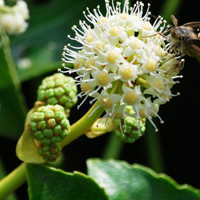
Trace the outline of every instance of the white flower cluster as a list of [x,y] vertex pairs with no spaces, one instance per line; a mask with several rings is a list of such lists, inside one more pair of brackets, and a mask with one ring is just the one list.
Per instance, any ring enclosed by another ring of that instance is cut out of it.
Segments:
[[[75,72],[79,75],[76,78],[78,83],[81,87],[82,92],[79,95],[80,97],[85,96],[81,104],[90,96],[99,101],[99,106],[103,107],[106,113],[104,117],[104,122],[107,123],[108,119],[123,119],[127,116],[131,116],[136,118],[138,122],[138,127],[141,118],[148,118],[157,130],[155,125],[152,120],[152,117],[159,117],[160,121],[163,122],[158,115],[159,106],[169,101],[172,96],[176,96],[171,93],[172,86],[176,83],[174,79],[179,77],[178,75],[184,61],[169,52],[169,42],[167,45],[167,37],[161,33],[167,30],[166,23],[160,16],[154,21],[153,26],[150,22],[149,4],[145,14],[143,14],[143,8],[144,6],[142,2],[137,2],[133,7],[129,7],[129,2],[126,0],[123,9],[118,1],[115,6],[113,0],[111,4],[106,0],[106,8],[107,12],[104,17],[100,11],[99,6],[91,13],[87,7],[88,14],[83,12],[85,17],[92,25],[92,27],[84,21],[80,21],[81,30],[75,26],[72,27],[75,33],[75,38],[68,36],[71,40],[78,42],[81,46],[74,46],[69,44],[64,47],[63,58],[64,63],[74,63],[74,70],[63,64],[63,67],[67,70],[59,70],[64,73],[71,73]],[[126,112],[126,106],[131,106],[133,112]]]
[[28,26],[27,22],[26,21],[29,17],[29,11],[26,2],[22,0],[18,0],[15,6],[12,7],[5,5],[4,0],[0,0],[0,31],[4,31],[6,33],[10,35],[19,34],[25,31]]

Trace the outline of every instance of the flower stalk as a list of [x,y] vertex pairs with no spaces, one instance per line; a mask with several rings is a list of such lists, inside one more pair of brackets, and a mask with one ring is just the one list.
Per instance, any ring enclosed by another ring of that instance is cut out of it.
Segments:
[[[60,143],[58,143],[61,148],[62,148],[70,143],[74,140],[81,136],[81,135],[85,134],[85,133],[99,117],[102,113],[103,112],[103,108],[100,108],[96,109],[99,104],[96,102],[86,114],[79,120],[70,127],[70,134]],[[92,115],[92,117],[89,117],[90,115],[95,109],[95,111]]]
[[14,170],[3,179],[0,182],[0,200],[1,200],[5,199],[8,195],[12,193],[17,189],[24,183],[25,183],[26,179],[26,168],[25,163],[23,163],[20,165]]
[[[99,104],[97,100],[95,103],[90,109],[83,117],[70,127],[70,132],[68,136],[60,143],[58,143],[61,147],[62,148],[67,145],[71,142],[87,132],[90,128],[101,115],[103,112],[104,110],[101,106],[100,108]],[[118,88],[119,82],[117,82],[113,87],[109,94],[111,94],[115,93]]]

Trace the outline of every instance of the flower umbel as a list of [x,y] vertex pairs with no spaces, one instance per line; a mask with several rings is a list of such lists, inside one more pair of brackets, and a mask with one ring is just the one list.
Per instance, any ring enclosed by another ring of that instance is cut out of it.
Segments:
[[[100,6],[91,13],[87,7],[87,13],[83,12],[86,19],[91,25],[89,25],[84,21],[79,21],[80,29],[76,26],[71,27],[75,33],[75,37],[67,36],[72,40],[78,42],[80,46],[74,46],[70,44],[64,47],[63,58],[64,63],[74,63],[74,69],[69,68],[63,63],[64,70],[59,70],[64,73],[77,73],[77,84],[83,85],[88,84],[88,90],[82,89],[81,95],[86,97],[91,96],[99,101],[99,105],[105,109],[106,114],[103,121],[107,123],[109,117],[111,120],[122,119],[124,124],[126,123],[125,118],[128,116],[135,117],[139,131],[142,118],[146,118],[156,127],[152,120],[152,117],[157,117],[163,122],[157,113],[161,104],[164,104],[174,96],[171,92],[172,86],[177,83],[174,79],[181,76],[177,76],[184,61],[180,61],[180,56],[175,58],[175,54],[170,53],[166,38],[161,34],[168,29],[164,20],[159,16],[152,25],[150,22],[149,11],[150,3],[146,12],[143,11],[144,4],[138,1],[133,7],[129,7],[129,2],[126,0],[123,9],[118,1],[115,6],[113,0],[111,6],[107,0],[105,2],[107,11],[105,17],[100,11]],[[110,89],[113,89],[117,83],[115,94],[109,94]],[[130,113],[126,111],[126,106],[131,106],[133,112]],[[119,127],[127,127],[125,125]]]

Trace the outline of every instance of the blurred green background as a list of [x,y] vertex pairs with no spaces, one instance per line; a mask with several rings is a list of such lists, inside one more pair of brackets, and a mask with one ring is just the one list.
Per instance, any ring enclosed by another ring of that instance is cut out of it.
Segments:
[[[24,127],[24,121],[27,111],[32,108],[36,99],[37,89],[43,78],[57,72],[57,68],[61,67],[61,57],[63,46],[70,42],[66,35],[70,34],[74,36],[74,32],[70,29],[74,25],[78,25],[79,19],[84,20],[82,12],[87,6],[92,11],[99,3],[102,13],[105,13],[104,0],[97,1],[89,0],[80,1],[62,0],[27,0],[30,13],[29,26],[26,32],[21,35],[10,37],[10,44],[14,63],[8,64],[10,49],[6,47],[0,50],[0,102],[1,106],[0,115],[0,159],[2,162],[0,164],[0,177],[11,171],[21,163],[15,155],[15,149],[16,143],[22,132]],[[194,59],[186,56],[185,66],[181,74],[185,77],[173,88],[173,93],[180,92],[180,96],[173,98],[170,102],[165,105],[161,106],[159,114],[166,123],[159,125],[159,132],[155,133],[151,125],[147,124],[147,134],[132,144],[116,144],[108,134],[92,140],[83,136],[68,146],[64,148],[64,161],[62,168],[67,171],[72,171],[76,170],[86,172],[85,159],[92,157],[113,157],[127,161],[130,163],[139,163],[150,167],[159,172],[164,172],[181,184],[188,183],[200,189],[200,163],[199,159],[200,147],[199,143],[200,137],[200,124],[198,118],[198,113],[200,113],[200,108],[198,102],[200,95],[200,83],[199,79],[200,69],[200,64]],[[190,21],[200,21],[198,3],[194,0],[173,0],[164,1],[152,0],[150,1],[144,0],[144,11],[147,7],[147,3],[151,3],[151,13],[156,16],[161,15],[171,24],[170,15],[173,14],[178,18],[180,25]],[[78,120],[90,107],[89,103],[85,103],[79,110],[80,116],[77,115],[76,107],[72,109],[70,119],[71,124]],[[17,194],[20,200],[28,189],[24,186],[18,190]],[[105,145],[110,144],[105,153]]]

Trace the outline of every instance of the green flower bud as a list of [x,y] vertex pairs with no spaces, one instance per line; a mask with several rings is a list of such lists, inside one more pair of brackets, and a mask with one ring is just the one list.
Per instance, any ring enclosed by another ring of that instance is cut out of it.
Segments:
[[124,121],[120,129],[120,120],[118,119],[114,120],[115,126],[116,124],[117,130],[115,132],[117,138],[127,143],[131,143],[135,142],[135,140],[139,139],[143,134],[145,130],[145,120],[141,119],[140,122],[139,126],[139,130],[138,131],[138,126],[137,122],[135,118],[129,116],[125,118],[125,123]]
[[62,129],[60,125],[56,125],[58,126],[55,126],[53,131],[54,133],[54,135],[60,135],[62,133]]
[[42,156],[44,160],[51,162],[56,161],[56,159],[60,156],[61,152],[61,150],[60,146],[59,146],[56,144],[53,143],[48,146],[45,146],[41,148],[38,150],[38,154]]
[[48,98],[47,103],[48,104],[53,105],[58,104],[58,100],[54,97],[50,97],[52,98]]
[[54,90],[53,89],[50,89],[46,90],[46,98],[50,98],[50,97],[54,96]]
[[32,117],[31,115],[31,121],[38,122],[38,121],[42,121],[44,118],[44,114],[42,113],[36,114],[33,113]]
[[48,146],[45,146],[41,149],[44,151],[48,151],[50,148],[50,146],[46,145]]
[[68,120],[64,119],[60,122],[60,124],[62,127],[63,128],[69,128],[70,125]]
[[41,121],[39,122],[38,123],[37,128],[43,130],[45,129],[47,124],[46,121]]
[[69,102],[69,98],[66,96],[61,96],[63,97],[59,98],[58,103],[59,101],[59,104],[63,106],[64,105],[66,105],[64,104]]
[[67,117],[66,116],[61,110],[60,112],[56,112],[55,114],[56,122],[60,122]]
[[30,123],[31,130],[33,131],[37,131],[38,130],[37,127],[37,123],[33,121],[33,122]]
[[51,144],[51,140],[48,138],[43,138],[42,141],[43,144],[50,145]]
[[65,92],[63,88],[61,87],[57,87],[59,88],[55,88],[54,91],[55,96],[59,97],[63,96],[63,95]]
[[34,137],[36,140],[40,140],[44,138],[44,135],[42,131],[37,131],[34,133]]
[[36,141],[38,141],[36,145],[40,148],[39,149],[38,153],[46,160],[48,157],[48,161],[52,160],[53,162],[60,154],[60,150],[58,146],[56,146],[56,143],[61,142],[63,141],[65,137],[69,134],[69,126],[70,128],[69,122],[64,112],[64,108],[62,106],[58,105],[48,105],[46,106],[42,106],[38,108],[36,112],[34,112],[31,116],[30,128]]
[[77,88],[75,84],[74,83],[74,79],[71,77],[65,76],[65,75],[61,73],[57,73],[44,79],[38,89],[38,93],[37,100],[44,102],[44,105],[49,105],[47,104],[53,105],[58,104],[64,107],[65,113],[68,117],[69,115],[69,109],[74,106],[77,102],[77,100],[79,99],[75,98],[77,94]]
[[[50,119],[54,117],[54,112],[51,110],[49,110],[45,111],[47,110],[42,110],[42,106],[41,108],[41,112],[44,112],[45,114],[44,120],[45,119],[46,120]],[[40,108],[38,110],[40,113]]]
[[49,129],[53,129],[56,125],[57,124],[55,119],[51,119],[47,120],[47,128]]
[[53,136],[51,139],[52,144],[53,143],[57,143],[62,141],[61,137],[57,136]]
[[70,132],[66,130],[68,129],[64,129],[60,135],[61,139],[62,138],[66,137],[69,133]]
[[43,132],[45,137],[50,138],[53,136],[53,130],[51,129],[45,129]]

